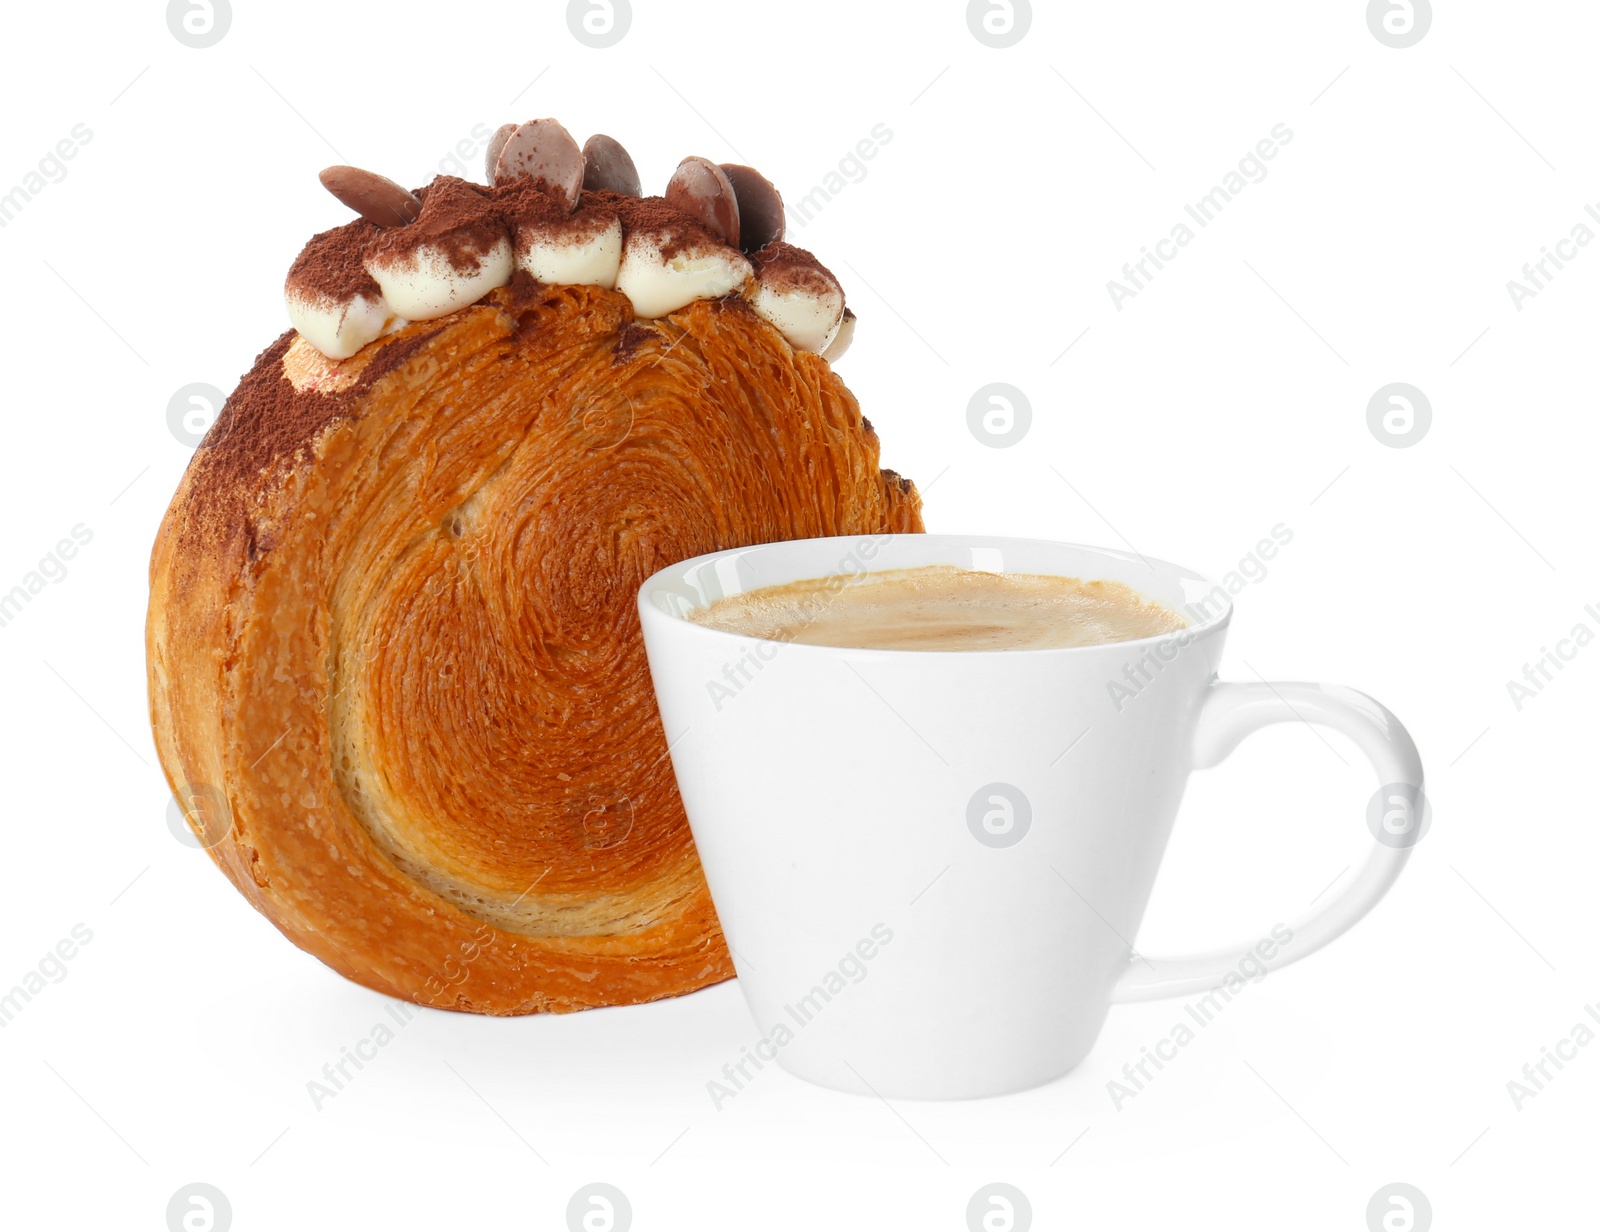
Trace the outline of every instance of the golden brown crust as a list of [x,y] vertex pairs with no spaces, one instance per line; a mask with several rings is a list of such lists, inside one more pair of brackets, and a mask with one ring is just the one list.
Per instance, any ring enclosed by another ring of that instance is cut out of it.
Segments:
[[698,302],[660,322],[634,323],[626,297],[594,288],[537,286],[522,279],[449,318],[412,325],[336,364],[287,335],[260,357],[191,462],[153,551],[147,641],[152,719],[162,764],[179,799],[213,799],[210,854],[243,894],[294,942],[350,978],[386,993],[442,1007],[505,1015],[639,1002],[693,990],[733,974],[674,787],[638,630],[633,594],[654,569],[703,552],[778,539],[922,529],[916,490],[879,470],[877,441],[853,398],[819,357],[797,352],[737,301]]

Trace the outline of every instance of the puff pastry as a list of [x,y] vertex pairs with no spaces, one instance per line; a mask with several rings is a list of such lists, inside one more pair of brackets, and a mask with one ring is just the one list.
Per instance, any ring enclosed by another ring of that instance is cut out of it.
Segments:
[[596,286],[548,286],[521,275],[467,308],[398,329],[343,360],[328,359],[291,331],[259,357],[193,459],[154,545],[147,638],[151,714],[162,765],[219,867],[252,904],[299,946],[366,987],[439,1007],[503,1015],[632,1003],[688,992],[733,975],[676,790],[633,608],[636,588],[655,569],[702,552],[788,538],[922,529],[913,485],[879,468],[878,439],[823,358],[794,349],[740,297],[697,301],[657,321],[636,321],[627,296]]

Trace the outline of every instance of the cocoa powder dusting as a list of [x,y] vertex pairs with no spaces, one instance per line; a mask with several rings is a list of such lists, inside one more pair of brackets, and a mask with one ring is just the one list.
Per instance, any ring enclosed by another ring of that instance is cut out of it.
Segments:
[[628,362],[644,342],[656,334],[655,330],[634,321],[629,321],[624,323],[618,333],[617,341],[613,349],[612,366],[616,366]]
[[540,284],[526,270],[516,269],[508,285],[512,310],[519,310],[525,307],[540,295]]
[[578,207],[570,213],[553,197],[542,183],[522,177],[493,188],[493,205],[508,230],[515,236],[520,226],[537,227],[544,237],[589,237],[605,229],[618,214],[613,204],[596,200],[593,193],[582,194]]
[[835,277],[811,252],[781,241],[774,241],[750,256],[757,274],[765,284],[781,294],[794,289],[820,293],[841,289],[841,285]]
[[380,378],[396,369],[440,331],[434,330],[387,342],[348,389],[327,394],[312,388],[298,391],[283,374],[283,357],[298,335],[290,329],[262,352],[227,401],[190,462],[194,478],[190,496],[192,512],[202,521],[215,522],[219,533],[235,528],[247,515],[247,503],[257,491],[262,473],[310,444],[325,427],[345,416],[350,405],[363,397]]
[[424,244],[438,248],[455,271],[469,274],[479,269],[482,257],[510,235],[494,204],[491,189],[442,174],[418,194],[424,202],[420,217],[404,227],[379,229],[366,246],[366,255],[381,263],[409,256]]
[[343,302],[361,294],[375,300],[382,294],[377,284],[366,271],[362,258],[366,246],[382,229],[362,218],[315,235],[305,246],[290,268],[285,283],[285,291],[309,298]]
[[630,197],[604,190],[583,193],[582,201],[585,205],[591,200],[614,209],[622,221],[625,239],[634,232],[648,232],[657,235],[663,256],[669,259],[686,250],[705,248],[727,249],[731,247],[704,227],[691,215],[667,203],[664,197]]
[[253,494],[259,474],[278,458],[290,454],[336,416],[343,400],[337,395],[327,397],[309,389],[298,393],[282,373],[282,359],[297,336],[293,330],[286,332],[261,353],[230,396],[191,461],[193,484],[190,497],[193,511],[202,519],[225,518],[232,523],[242,511],[247,492]]

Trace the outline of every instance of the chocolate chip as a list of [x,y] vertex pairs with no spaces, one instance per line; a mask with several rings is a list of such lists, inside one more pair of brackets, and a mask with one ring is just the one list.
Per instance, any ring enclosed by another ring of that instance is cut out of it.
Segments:
[[416,219],[422,211],[421,200],[398,184],[373,172],[349,166],[335,166],[324,169],[319,176],[321,183],[334,196],[365,219],[381,227],[400,227]]
[[506,142],[500,153],[493,175],[494,185],[502,185],[516,178],[525,176],[543,184],[553,197],[569,212],[577,206],[584,173],[584,155],[566,129],[553,119],[539,119],[520,125]]
[[740,215],[737,195],[726,174],[715,164],[696,155],[682,159],[667,186],[664,198],[668,204],[693,216],[715,235],[737,248],[740,241]]
[[512,122],[499,127],[490,139],[486,148],[486,177],[493,184],[497,162],[507,142],[518,126]]
[[641,197],[641,182],[633,160],[624,147],[612,137],[604,134],[594,134],[583,145],[585,167],[582,187],[586,190],[608,190],[632,197]]
[[751,167],[734,164],[722,164],[721,169],[731,184],[738,203],[741,243],[745,252],[753,252],[784,237],[785,215],[781,196],[773,184]]

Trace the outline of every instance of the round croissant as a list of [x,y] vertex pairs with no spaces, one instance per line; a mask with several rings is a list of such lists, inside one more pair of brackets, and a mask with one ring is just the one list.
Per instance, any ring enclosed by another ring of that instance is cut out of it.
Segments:
[[411,324],[337,363],[288,333],[258,358],[193,459],[154,545],[147,639],[153,729],[169,782],[218,864],[252,904],[298,945],[360,984],[425,1004],[500,1015],[626,1004],[687,992],[733,975],[677,792],[649,678],[633,598],[653,570],[703,552],[781,539],[922,529],[915,489],[878,465],[878,439],[824,359],[794,350],[738,298],[696,302],[660,321],[637,322],[624,295],[590,286],[543,286],[523,277],[444,319]]

